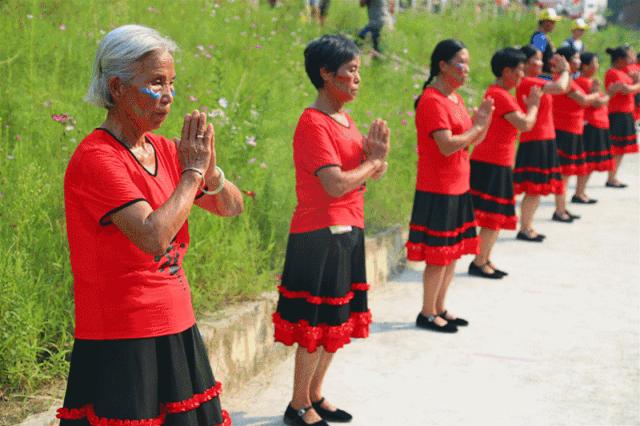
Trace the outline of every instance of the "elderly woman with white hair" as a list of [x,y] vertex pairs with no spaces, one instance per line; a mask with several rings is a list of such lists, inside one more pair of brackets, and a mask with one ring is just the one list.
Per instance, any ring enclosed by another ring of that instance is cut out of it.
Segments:
[[162,425],[203,425],[232,424],[228,414],[220,409],[221,384],[214,379],[204,344],[195,322],[189,287],[182,263],[189,246],[188,217],[193,204],[219,216],[236,216],[244,210],[241,193],[224,175],[217,163],[213,125],[207,124],[205,114],[197,111],[185,116],[181,138],[172,141],[150,132],[160,127],[168,115],[174,98],[174,42],[146,27],[127,25],[111,31],[99,45],[87,101],[108,110],[105,121],[79,144],[68,165],[64,182],[65,206],[71,265],[74,277],[75,317],[75,338],[64,405],[57,411],[62,425]]

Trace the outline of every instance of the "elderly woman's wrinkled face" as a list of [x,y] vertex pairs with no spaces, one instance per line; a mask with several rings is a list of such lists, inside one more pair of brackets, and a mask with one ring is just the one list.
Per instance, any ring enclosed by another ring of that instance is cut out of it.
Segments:
[[469,62],[470,58],[469,52],[465,47],[457,52],[455,56],[450,61],[440,61],[440,72],[441,78],[445,80],[451,87],[456,88],[462,86],[468,78],[470,70]]
[[360,76],[359,72],[360,66],[360,57],[358,56],[349,61],[342,64],[335,73],[329,73],[329,77],[325,81],[324,88],[331,96],[344,103],[352,101],[356,96],[358,91],[360,80]]
[[145,130],[151,130],[159,128],[169,113],[175,95],[174,88],[175,73],[173,57],[167,52],[149,54],[137,64],[135,77],[123,87],[123,91],[116,101],[116,107],[122,109],[137,127]]
[[539,75],[542,71],[543,65],[542,56],[542,52],[537,51],[534,55],[529,58],[525,64],[525,74],[528,76],[535,76]]

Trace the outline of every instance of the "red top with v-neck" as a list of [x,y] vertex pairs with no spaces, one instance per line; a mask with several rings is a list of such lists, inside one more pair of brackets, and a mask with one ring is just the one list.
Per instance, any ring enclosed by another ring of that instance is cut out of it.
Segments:
[[128,148],[104,129],[96,129],[79,144],[68,165],[64,181],[65,209],[71,264],[74,280],[75,312],[75,337],[81,339],[103,340],[150,337],[179,333],[195,324],[189,285],[182,266],[189,244],[188,222],[182,225],[164,256],[155,256],[145,253],[132,243],[111,221],[111,214],[136,202],[147,202],[154,210],[160,207],[173,193],[179,181],[181,171],[174,143],[161,136],[148,133],[145,138],[154,148],[156,160],[155,174],[151,173],[140,164]]

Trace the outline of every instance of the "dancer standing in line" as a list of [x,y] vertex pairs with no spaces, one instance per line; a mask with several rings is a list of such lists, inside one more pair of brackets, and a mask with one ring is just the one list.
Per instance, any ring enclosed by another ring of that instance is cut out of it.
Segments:
[[196,111],[185,116],[181,138],[177,143],[150,132],[160,127],[169,114],[174,98],[174,42],[163,37],[154,30],[136,25],[127,25],[115,29],[105,36],[98,49],[87,101],[107,109],[106,120],[79,144],[68,165],[64,181],[66,223],[74,281],[75,309],[75,338],[64,405],[57,413],[62,425],[173,425],[192,426],[231,425],[230,417],[220,407],[220,385],[213,377],[206,348],[195,322],[189,286],[182,264],[190,242],[187,219],[194,204],[211,213],[222,216],[235,216],[243,211],[242,195],[233,183],[227,180],[217,164],[213,126],[206,123],[206,114]]
[[627,45],[614,48],[605,49],[611,58],[611,68],[605,73],[605,85],[607,92],[610,96],[609,107],[610,134],[614,166],[610,173],[605,186],[615,188],[624,188],[628,186],[617,179],[617,173],[624,154],[638,153],[637,137],[633,113],[635,108],[634,103],[634,94],[640,91],[640,73],[636,72],[630,75],[626,72],[627,67],[634,62],[632,49]]
[[429,78],[424,84],[422,94],[416,101],[416,122],[418,145],[418,166],[415,196],[411,218],[409,239],[406,244],[408,259],[412,261],[424,261],[426,265],[423,275],[423,307],[416,320],[417,327],[448,333],[457,332],[459,326],[466,326],[469,322],[446,310],[446,295],[454,275],[456,260],[465,254],[478,254],[478,241],[469,184],[470,168],[467,148],[485,139],[493,111],[493,99],[488,98],[483,101],[474,116],[470,117],[457,90],[466,82],[469,72],[469,53],[462,42],[452,39],[439,41],[432,53]]
[[302,113],[294,135],[293,154],[296,177],[297,206],[292,218],[277,310],[274,314],[275,340],[288,345],[298,344],[295,361],[293,397],[284,414],[284,423],[292,425],[325,425],[329,422],[349,422],[352,417],[348,412],[338,409],[322,396],[323,382],[335,352],[353,339],[368,337],[371,316],[367,303],[367,289],[364,238],[364,196],[366,180],[379,178],[385,173],[387,165],[385,160],[389,149],[389,130],[385,121],[375,120],[370,126],[368,136],[364,138],[343,106],[355,99],[360,85],[360,52],[352,41],[343,37],[325,35],[311,42],[304,51],[306,73],[319,93],[313,104]]
[[596,54],[587,51],[581,55],[580,77],[575,80],[585,93],[598,93],[598,99],[584,110],[584,129],[583,138],[585,157],[585,164],[588,174],[583,178],[579,177],[577,182],[576,191],[571,201],[575,203],[582,203],[591,200],[586,193],[586,187],[591,173],[595,171],[612,171],[613,165],[609,135],[609,122],[607,105],[610,97],[600,91],[600,83],[595,78],[599,68],[599,62]]
[[537,120],[531,131],[521,132],[514,171],[514,190],[516,194],[524,193],[521,208],[520,230],[517,235],[517,239],[534,242],[542,242],[546,236],[536,232],[533,227],[533,219],[542,195],[557,194],[563,192],[561,173],[555,141],[555,130],[553,124],[553,100],[551,95],[564,93],[568,89],[570,81],[568,62],[561,55],[555,55],[551,61],[551,66],[557,75],[557,79],[553,81],[540,78],[543,66],[542,53],[533,46],[525,46],[521,49],[527,58],[524,68],[525,76],[516,89],[516,97],[521,109],[526,110],[524,100],[534,86],[540,87],[543,93],[540,103]]
[[[563,192],[555,195],[556,208],[552,216],[552,220],[569,224],[580,216],[569,213],[566,207],[566,193],[569,176],[577,176],[577,186],[576,193],[581,194],[572,196],[572,202],[583,204],[592,204],[597,201],[584,195],[588,174],[583,140],[584,122],[584,109],[588,106],[599,101],[600,97],[598,93],[585,93],[580,85],[571,79],[569,89],[566,93],[555,96],[553,102],[553,115],[556,134],[556,141],[563,182]],[[580,54],[570,46],[565,46],[557,49],[557,54],[561,55],[569,62],[571,75],[576,75],[580,69]]]
[[491,69],[497,80],[486,91],[484,97],[493,99],[495,108],[494,115],[486,137],[473,151],[471,157],[471,190],[476,220],[480,229],[479,235],[480,245],[479,253],[469,265],[468,271],[470,275],[494,279],[499,279],[508,274],[496,268],[491,261],[491,253],[501,229],[516,230],[517,218],[515,211],[515,200],[513,188],[513,166],[515,158],[515,142],[518,131],[528,131],[535,125],[542,93],[539,87],[533,86],[524,101],[528,113],[523,113],[515,98],[509,91],[517,87],[524,75],[524,64],[527,58],[519,49],[505,48],[495,53],[491,60]]

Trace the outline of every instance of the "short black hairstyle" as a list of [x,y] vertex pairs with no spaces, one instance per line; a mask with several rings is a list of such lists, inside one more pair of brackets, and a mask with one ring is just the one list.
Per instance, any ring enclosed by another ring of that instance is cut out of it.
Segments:
[[568,61],[570,61],[575,55],[575,54],[579,52],[571,46],[567,45],[561,47],[557,49],[556,53],[562,56]]
[[337,72],[341,65],[352,60],[360,55],[360,50],[352,40],[341,35],[324,35],[308,43],[304,51],[305,65],[306,72],[313,85],[318,89],[324,87],[324,82],[320,74],[320,69],[323,68],[331,72]]
[[595,53],[591,52],[585,52],[580,55],[581,63],[581,67],[583,67],[590,66],[593,62],[594,58],[596,58],[599,56]]
[[529,44],[529,45],[522,46],[520,50],[525,56],[526,60],[530,59],[532,57],[538,52],[540,52],[541,51],[534,46],[535,45]]
[[512,47],[508,47],[495,52],[491,60],[491,68],[495,77],[501,77],[505,68],[510,68],[512,69],[518,67],[518,65],[526,62],[527,58],[521,50]]
[[606,53],[610,55],[612,64],[616,62],[618,60],[627,57],[628,51],[630,47],[627,45],[623,45],[615,48],[608,48],[606,49]]

